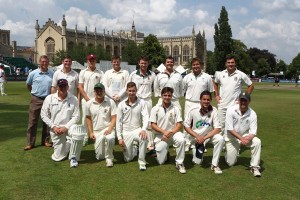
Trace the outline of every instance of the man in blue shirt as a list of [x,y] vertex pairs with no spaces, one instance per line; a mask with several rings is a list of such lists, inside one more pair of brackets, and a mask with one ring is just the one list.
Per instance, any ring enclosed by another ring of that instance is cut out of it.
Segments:
[[[48,69],[49,64],[49,60],[47,56],[43,54],[39,60],[40,65],[38,69],[36,69],[29,74],[26,82],[28,90],[31,92],[31,99],[29,109],[29,113],[27,133],[27,144],[24,148],[24,150],[30,150],[34,148],[35,144],[37,129],[38,122],[41,110],[44,100],[50,93],[51,85],[52,83],[53,71]],[[43,146],[51,147],[52,145],[48,142],[49,136],[49,131],[47,125],[43,122],[42,136],[42,140],[41,142]]]

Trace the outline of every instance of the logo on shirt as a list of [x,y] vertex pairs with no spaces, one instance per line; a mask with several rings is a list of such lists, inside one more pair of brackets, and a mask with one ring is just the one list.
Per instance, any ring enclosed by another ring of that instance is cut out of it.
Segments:
[[234,77],[234,81],[237,81],[239,79],[236,77]]
[[108,111],[107,107],[105,110],[104,108],[104,113],[107,113]]
[[196,123],[196,128],[203,127],[207,127],[211,126],[211,124],[207,122],[200,120]]

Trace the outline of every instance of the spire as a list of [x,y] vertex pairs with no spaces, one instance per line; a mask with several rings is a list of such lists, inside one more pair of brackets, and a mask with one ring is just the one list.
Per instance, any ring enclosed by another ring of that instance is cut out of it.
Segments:
[[203,38],[205,38],[205,32],[203,28]]
[[96,26],[94,30],[94,35],[97,35]]
[[192,33],[194,35],[195,35],[195,31],[194,26],[193,24]]
[[132,25],[132,30],[136,30],[135,29],[134,19]]
[[63,15],[63,17],[61,25],[63,26],[67,26],[67,21],[66,23],[65,15]]

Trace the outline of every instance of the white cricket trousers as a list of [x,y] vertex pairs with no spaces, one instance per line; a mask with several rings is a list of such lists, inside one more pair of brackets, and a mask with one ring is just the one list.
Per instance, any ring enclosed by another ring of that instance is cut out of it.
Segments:
[[[206,140],[205,143],[209,142],[213,144],[214,146],[213,152],[212,165],[217,166],[218,166],[219,160],[223,147],[225,143],[225,141],[222,135],[218,134],[217,134],[212,137]],[[202,160],[196,157],[195,139],[193,142],[193,145],[194,143],[192,151],[193,153],[193,157],[192,161],[197,164],[201,164],[203,162],[203,158]]]
[[125,161],[128,162],[134,159],[135,155],[136,156],[134,152],[134,141],[138,142],[139,143],[139,147],[138,162],[140,165],[146,165],[145,157],[146,153],[147,143],[148,145],[148,140],[146,139],[141,139],[139,135],[141,131],[141,128],[139,128],[129,132],[123,132],[123,138],[125,143],[125,147],[123,151]]
[[[148,144],[147,147],[153,147],[154,145],[154,140],[155,136],[153,132],[152,133],[151,123],[149,119],[149,123],[146,131],[147,133]],[[143,100],[146,104],[149,116],[150,116],[152,107],[152,101],[151,97],[147,98],[143,98]]]
[[4,86],[5,83],[4,82],[0,82],[0,87],[1,95],[5,95],[5,92],[4,89],[5,91]]
[[223,109],[219,108],[221,109],[218,108],[218,116],[221,126],[221,130],[220,134],[223,135],[224,135],[225,131],[225,126],[226,116],[227,108],[221,108]]
[[101,131],[94,131],[95,137],[96,138],[94,146],[95,150],[96,159],[99,160],[105,159],[107,160],[111,160],[111,162],[114,158],[113,154],[113,150],[115,142],[115,130],[111,130],[113,131],[109,134],[108,135],[104,135],[105,130],[107,130],[107,128]]
[[[230,140],[225,142],[226,149],[225,156],[226,163],[230,166],[232,166],[237,162],[237,158],[239,154],[240,145],[240,141],[237,139],[234,138]],[[261,150],[261,141],[259,138],[255,137],[254,137],[251,142],[247,146],[251,148],[251,156],[250,167],[259,167],[260,162]],[[249,135],[247,134],[242,137]]]
[[[191,108],[195,106],[200,105],[200,102],[197,102],[191,101],[187,99],[185,101],[184,115],[184,119],[186,119],[188,114],[188,112]],[[185,137],[186,145],[186,146],[190,147],[192,142],[191,143],[191,138],[189,134],[184,130],[183,132]]]
[[[67,158],[67,157],[69,153],[69,159],[76,157],[77,160],[80,160],[80,156],[82,147],[82,143],[84,138],[84,133],[82,133],[81,129],[81,125],[74,125],[69,129],[68,134],[66,134],[56,135],[54,132],[50,131],[51,139],[52,139],[54,152],[51,157],[53,161],[61,161]],[[69,137],[66,136],[68,135]]]
[[83,99],[81,100],[82,116],[82,125],[86,128],[85,131],[86,129],[84,140],[84,142],[88,141],[89,137],[87,130],[86,117],[86,108],[87,110],[86,106],[87,102],[86,103],[85,99]]
[[185,156],[185,143],[184,134],[180,132],[176,132],[173,136],[166,141],[162,141],[161,139],[163,135],[158,133],[154,141],[155,145],[155,148],[157,156],[156,158],[159,164],[164,164],[167,159],[167,154],[169,149],[169,145],[171,145],[172,143],[176,150],[176,155],[175,160],[177,164],[183,164],[183,163]]

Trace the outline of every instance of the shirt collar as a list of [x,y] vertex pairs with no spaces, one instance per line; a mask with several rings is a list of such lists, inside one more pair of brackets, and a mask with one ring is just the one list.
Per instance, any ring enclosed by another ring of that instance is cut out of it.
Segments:
[[[144,77],[141,73],[139,68],[136,72],[137,75],[142,76]],[[150,76],[151,74],[150,70],[148,70],[147,69],[146,74],[145,76]]]

